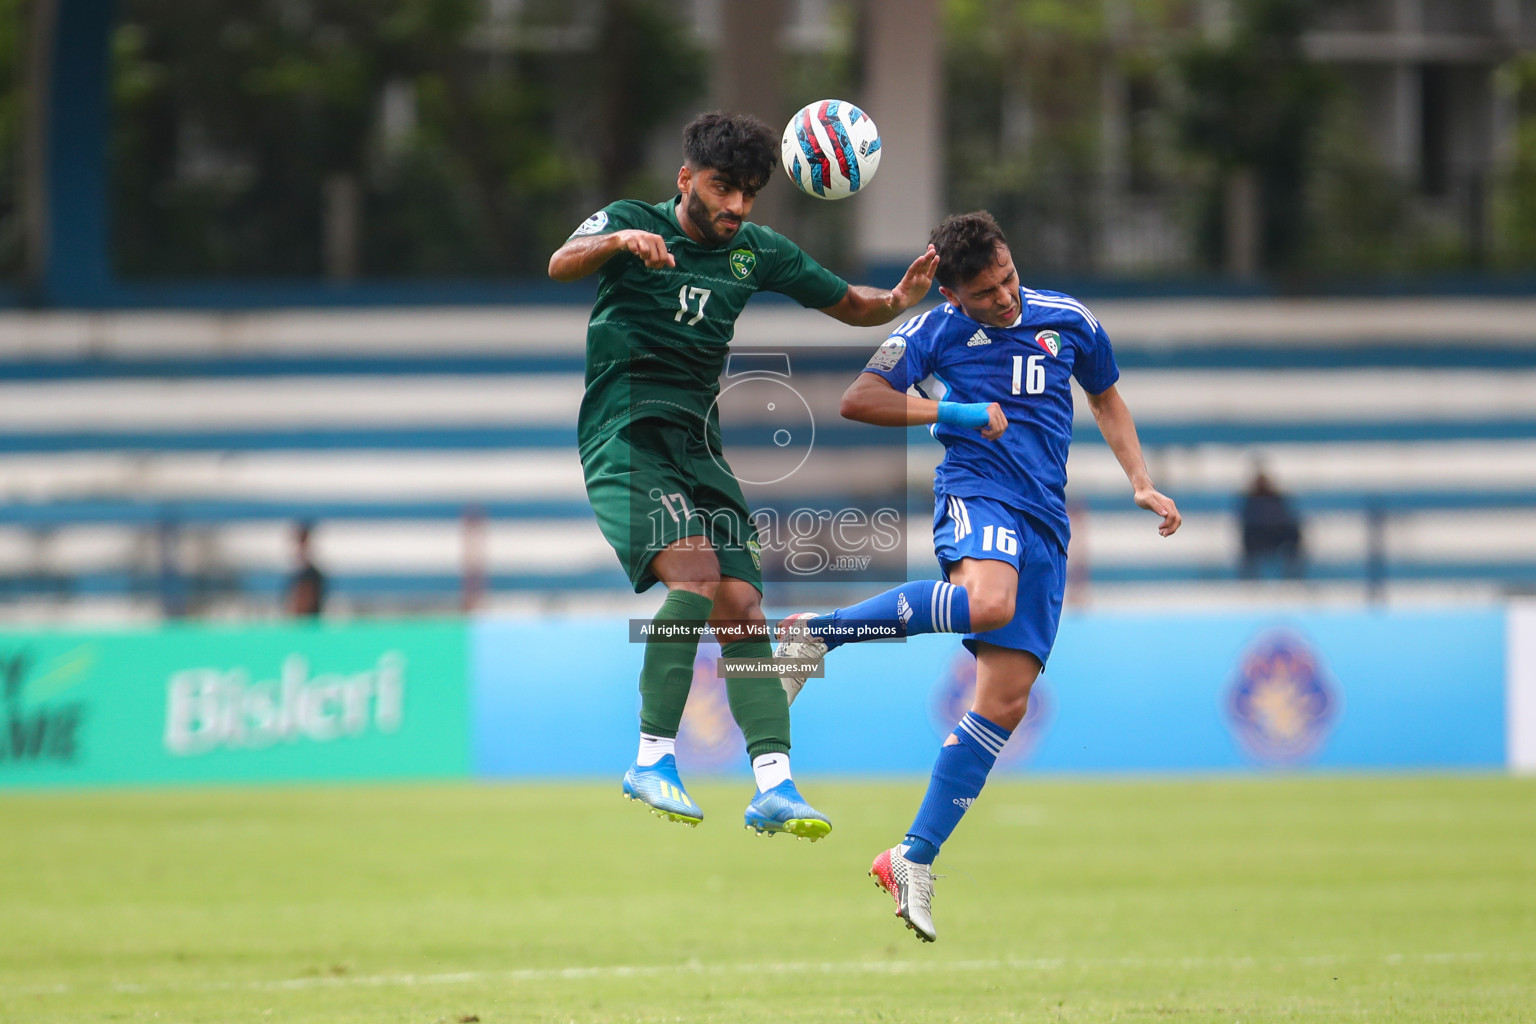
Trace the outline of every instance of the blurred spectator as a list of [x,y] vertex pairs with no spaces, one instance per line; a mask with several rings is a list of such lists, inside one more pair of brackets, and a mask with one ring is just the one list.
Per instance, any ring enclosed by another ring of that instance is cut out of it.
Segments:
[[1300,522],[1289,501],[1260,466],[1256,469],[1244,494],[1240,513],[1242,532],[1242,553],[1241,576],[1248,579],[1257,578],[1264,567],[1277,561],[1285,578],[1299,578],[1302,574],[1302,540]]
[[312,528],[310,523],[300,523],[295,526],[293,535],[297,570],[289,581],[286,596],[286,610],[289,615],[301,617],[318,617],[322,610],[325,597],[326,583],[324,574],[314,563],[310,544]]

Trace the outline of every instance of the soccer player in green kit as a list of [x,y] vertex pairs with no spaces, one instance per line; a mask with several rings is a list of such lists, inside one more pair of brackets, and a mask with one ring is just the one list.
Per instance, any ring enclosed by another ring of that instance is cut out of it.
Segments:
[[[697,638],[658,640],[658,629],[709,622],[727,658],[771,658],[772,647],[762,611],[759,547],[740,486],[726,465],[711,455],[720,452],[720,427],[713,406],[736,320],[755,291],[777,291],[852,326],[885,325],[927,295],[938,259],[931,247],[913,263],[893,290],[853,286],[821,267],[786,237],[746,219],[777,164],[777,139],[765,124],[745,114],[706,113],[686,125],[676,196],[654,205],[632,200],[615,201],[585,221],[549,260],[549,276],[564,283],[597,273],[600,281],[587,332],[586,389],[578,421],[579,450],[590,500],[601,528],[623,564],[638,594],[660,581],[669,589],[648,637],[640,679],[641,706],[639,755],[623,779],[623,792],[669,820],[697,826],[704,813],[688,795],[677,773],[674,744],[691,683]],[[785,832],[814,840],[830,832],[830,822],[798,793],[791,776],[788,701],[778,678],[728,678],[728,703],[745,739],[758,790],[744,812],[746,826],[764,835]]]

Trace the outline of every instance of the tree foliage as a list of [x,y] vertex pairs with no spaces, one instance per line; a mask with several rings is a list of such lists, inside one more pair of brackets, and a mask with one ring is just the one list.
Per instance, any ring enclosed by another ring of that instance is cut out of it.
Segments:
[[1496,84],[1511,99],[1517,120],[1510,165],[1495,185],[1492,221],[1496,227],[1493,256],[1500,267],[1528,267],[1536,265],[1536,53],[1510,59],[1500,70]]
[[23,103],[21,56],[28,23],[28,6],[25,0],[0,0],[0,281],[18,278],[22,272],[23,246],[20,163]]
[[1255,172],[1260,187],[1265,264],[1274,270],[1293,264],[1302,247],[1306,179],[1316,151],[1317,129],[1334,86],[1328,71],[1305,57],[1300,36],[1320,7],[1323,0],[1234,0],[1234,24],[1227,40],[1191,43],[1177,60],[1185,97],[1180,117],[1183,141],[1190,151],[1209,160],[1222,173],[1245,169]]
[[113,166],[116,254],[120,270],[129,274],[318,274],[327,182],[352,182],[362,198],[358,243],[362,272],[372,274],[535,273],[549,251],[585,213],[593,186],[617,190],[635,177],[646,139],[703,82],[703,62],[662,0],[601,0],[591,45],[559,49],[518,46],[517,24],[497,39],[484,21],[486,6],[477,0],[227,0],[214,4],[186,4],[173,0],[125,0],[115,41]]

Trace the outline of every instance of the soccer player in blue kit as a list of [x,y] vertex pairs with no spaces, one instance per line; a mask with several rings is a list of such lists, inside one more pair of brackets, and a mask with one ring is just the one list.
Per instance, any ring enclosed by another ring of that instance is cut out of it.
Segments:
[[[1182,522],[1174,502],[1153,488],[1130,412],[1115,388],[1119,375],[1108,336],[1088,309],[1068,295],[1022,288],[1005,237],[989,213],[977,212],[947,218],[930,236],[939,258],[936,276],[947,303],[910,319],[889,336],[842,398],[841,412],[846,418],[881,426],[927,425],[946,450],[935,476],[934,544],[946,581],[917,580],[824,616],[805,613],[785,619],[778,658],[815,659],[857,636],[858,624],[898,622],[901,633],[959,632],[977,660],[975,701],[939,751],[926,795],[902,843],[879,854],[869,872],[895,900],[898,915],[925,942],[937,937],[931,913],[932,861],[979,793],[1000,751],[1026,713],[1029,693],[1054,644],[1062,606],[1069,525],[1065,502],[1066,465],[1073,420],[1072,378],[1083,387],[1096,422],[1131,483],[1135,504],[1161,517],[1159,534],[1171,536]],[[792,700],[806,680],[804,675],[782,679]]]

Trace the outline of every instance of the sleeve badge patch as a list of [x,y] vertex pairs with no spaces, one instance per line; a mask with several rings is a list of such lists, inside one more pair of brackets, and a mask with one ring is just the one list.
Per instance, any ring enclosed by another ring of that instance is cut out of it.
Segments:
[[589,217],[572,233],[571,238],[601,233],[606,229],[609,220],[607,212],[600,210]]
[[906,343],[904,339],[897,337],[891,337],[885,341],[871,358],[866,365],[866,369],[888,372],[894,370],[904,357],[906,348]]

